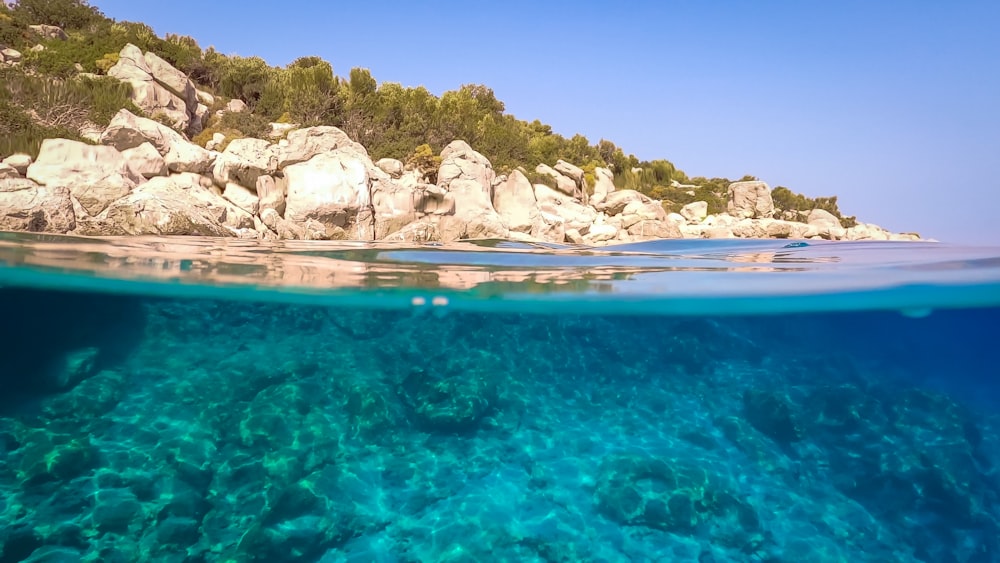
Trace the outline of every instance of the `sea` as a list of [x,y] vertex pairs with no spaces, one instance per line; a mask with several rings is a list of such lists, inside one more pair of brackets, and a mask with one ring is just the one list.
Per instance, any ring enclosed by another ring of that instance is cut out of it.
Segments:
[[597,248],[491,240],[436,244],[292,241],[268,242],[186,237],[89,238],[0,232],[0,563],[15,562],[677,562],[885,562],[982,563],[1000,559],[1000,249],[929,242],[847,242],[771,240],[664,240]]

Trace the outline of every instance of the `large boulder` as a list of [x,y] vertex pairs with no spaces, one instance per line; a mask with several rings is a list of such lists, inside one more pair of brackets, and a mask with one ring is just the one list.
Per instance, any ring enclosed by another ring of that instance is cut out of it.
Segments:
[[144,142],[138,146],[121,151],[128,164],[133,170],[146,178],[150,178],[158,176],[166,176],[168,173],[168,167],[164,159],[152,144],[148,142]]
[[27,169],[27,177],[40,185],[52,187],[60,186],[69,188],[71,194],[89,215],[96,215],[106,209],[110,203],[126,195],[134,188],[145,181],[141,174],[136,173],[128,164],[124,156],[114,147],[88,144],[64,139],[47,139],[42,142],[38,157]]
[[538,231],[542,219],[535,195],[533,187],[525,175],[520,170],[514,170],[508,177],[506,181],[498,185],[493,196],[493,205],[501,219],[510,231],[530,234],[534,231]]
[[633,202],[641,204],[653,203],[653,200],[647,196],[635,190],[620,190],[609,194],[599,202],[593,205],[596,209],[605,213],[610,216],[617,215],[623,212],[628,205]]
[[237,229],[253,229],[253,216],[204,187],[208,183],[195,174],[186,173],[167,177],[153,178],[123,198],[113,203],[102,215],[80,229],[80,234],[123,235],[177,235],[234,236]]
[[213,171],[213,177],[217,186],[224,187],[229,183],[235,183],[254,188],[259,177],[272,174],[277,170],[277,157],[271,144],[265,140],[250,138],[233,139],[216,159]]
[[509,231],[494,208],[491,200],[478,181],[469,179],[453,179],[449,185],[449,192],[454,196],[455,206],[454,214],[440,217],[438,228],[441,240],[447,242],[461,239],[508,238]]
[[831,213],[823,209],[817,209],[810,210],[806,221],[808,225],[822,229],[827,228],[839,228],[842,226],[840,220]]
[[189,116],[194,116],[199,102],[195,85],[186,75],[152,52],[145,52],[144,58],[154,80],[169,91],[184,101],[186,110]]
[[388,158],[381,158],[375,165],[395,179],[399,179],[402,175],[404,171],[404,167],[402,162],[396,159]]
[[24,176],[26,173],[28,168],[33,161],[32,157],[30,155],[23,153],[16,153],[9,156],[1,161],[5,164],[11,167],[17,171],[19,175]]
[[309,220],[318,221],[331,231],[344,230],[349,238],[369,240],[372,235],[361,232],[371,227],[371,207],[370,178],[368,168],[370,161],[360,157],[354,150],[348,148],[318,154],[306,161],[291,165],[284,168],[287,191],[285,219],[302,224]]
[[535,184],[533,188],[543,218],[548,225],[553,225],[561,221],[564,232],[575,230],[582,234],[586,234],[591,226],[597,218],[598,214],[593,207],[581,204],[574,199],[543,184]]
[[572,164],[562,160],[557,160],[556,164],[554,167],[555,171],[573,180],[577,185],[582,186],[584,179],[584,171],[580,168]]
[[169,171],[176,173],[187,172],[202,174],[212,170],[216,158],[213,153],[189,141],[182,135],[170,128],[151,119],[137,116],[126,109],[122,109],[113,118],[100,137],[101,144],[112,146],[120,151],[137,147],[146,142],[150,143],[164,159]]
[[465,141],[455,140],[445,147],[441,153],[441,163],[438,173],[438,185],[449,190],[451,185],[456,180],[468,180],[476,182],[489,200],[492,196],[492,189],[495,178],[495,173],[489,160],[484,156],[471,148]]
[[539,164],[535,170],[536,173],[548,176],[553,180],[555,189],[564,194],[573,198],[580,198],[582,194],[577,184],[573,179],[566,176],[549,166],[545,164]]
[[728,214],[739,219],[750,218],[771,218],[774,213],[774,207],[770,189],[766,183],[761,181],[743,181],[731,183],[728,188]]
[[410,186],[398,182],[384,181],[372,181],[372,209],[375,215],[374,224],[374,239],[382,239],[391,233],[395,232],[418,218],[418,206],[421,202],[423,195]]
[[286,138],[287,143],[280,147],[277,152],[277,168],[280,170],[290,166],[308,161],[317,155],[334,151],[349,151],[357,158],[368,158],[367,150],[360,144],[350,139],[346,133],[336,127],[328,126],[317,126],[291,131]]
[[696,201],[685,205],[680,211],[680,215],[690,224],[695,224],[700,223],[706,219],[708,212],[708,203],[704,201]]
[[576,191],[574,196],[580,198],[584,203],[588,203],[588,198],[585,183],[585,172],[580,168],[572,164],[562,160],[557,160],[554,170],[564,176],[572,180],[576,186]]
[[161,115],[170,121],[173,128],[195,133],[201,130],[201,122],[194,120],[197,109],[197,93],[192,82],[176,69],[152,53],[144,53],[133,44],[128,44],[120,50],[118,62],[108,70],[108,75],[128,83],[132,89],[132,101],[147,114],[152,116]]
[[590,205],[596,205],[603,201],[609,194],[615,191],[613,178],[613,174],[610,169],[598,167],[594,170],[595,180],[594,192],[590,199]]
[[259,199],[259,206],[260,210],[269,209],[275,210],[279,216],[283,216],[285,212],[286,184],[283,176],[278,182],[272,175],[258,176],[255,187],[257,195]]
[[41,186],[30,180],[22,178],[0,179],[0,231],[18,231],[64,233],[73,230],[76,225],[69,189],[63,186]]

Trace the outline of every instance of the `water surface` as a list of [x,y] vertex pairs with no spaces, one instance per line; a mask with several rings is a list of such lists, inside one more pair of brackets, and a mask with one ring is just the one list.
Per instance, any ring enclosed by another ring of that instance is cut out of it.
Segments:
[[0,353],[0,561],[889,561],[1000,562],[1000,392],[994,335],[1000,320],[1000,250],[927,243],[838,243],[783,241],[660,241],[599,249],[489,241],[442,246],[144,238],[100,239],[0,234]]

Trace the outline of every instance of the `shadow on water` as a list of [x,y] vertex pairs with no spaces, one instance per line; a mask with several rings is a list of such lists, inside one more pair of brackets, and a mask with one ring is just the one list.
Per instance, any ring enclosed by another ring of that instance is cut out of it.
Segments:
[[29,289],[6,288],[0,291],[0,308],[4,315],[4,321],[0,326],[0,384],[4,390],[0,398],[0,414],[25,409],[46,396],[67,391],[89,375],[117,364],[138,344],[143,335],[144,317],[140,299],[103,294],[48,291]]

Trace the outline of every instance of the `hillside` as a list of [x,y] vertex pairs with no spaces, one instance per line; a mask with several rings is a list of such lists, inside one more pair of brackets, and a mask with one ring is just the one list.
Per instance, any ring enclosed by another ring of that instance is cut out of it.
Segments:
[[[346,77],[336,75],[330,62],[307,55],[284,67],[272,67],[258,57],[226,56],[210,48],[202,49],[194,38],[174,35],[159,37],[143,23],[113,21],[83,0],[23,0],[0,8],[0,44],[6,51],[5,59],[17,65],[2,69],[0,95],[0,156],[20,152],[36,155],[42,139],[55,137],[83,139],[107,124],[118,109],[126,108],[140,116],[144,111],[130,103],[128,86],[106,76],[124,46],[130,43],[159,57],[186,75],[211,102],[202,119],[181,123],[166,113],[144,115],[180,129],[202,147],[216,133],[224,133],[227,139],[265,136],[274,121],[302,126],[335,125],[366,147],[373,160],[393,157],[409,163],[440,152],[451,140],[462,139],[488,158],[501,175],[519,166],[532,172],[539,163],[573,162],[585,170],[588,185],[593,187],[595,167],[606,167],[613,171],[617,188],[633,189],[662,202],[668,211],[679,211],[684,204],[706,200],[710,214],[724,211],[729,178],[690,178],[668,160],[640,161],[607,139],[592,143],[580,134],[567,138],[540,121],[526,122],[506,113],[504,105],[486,85],[466,85],[437,97],[424,88],[377,81],[367,69],[353,68]],[[772,192],[779,213],[823,209],[839,218],[845,228],[854,225],[854,218],[841,215],[835,197],[809,198],[780,186]],[[232,99],[245,103],[248,111],[219,113]],[[528,174],[532,181],[547,181],[533,172]]]

